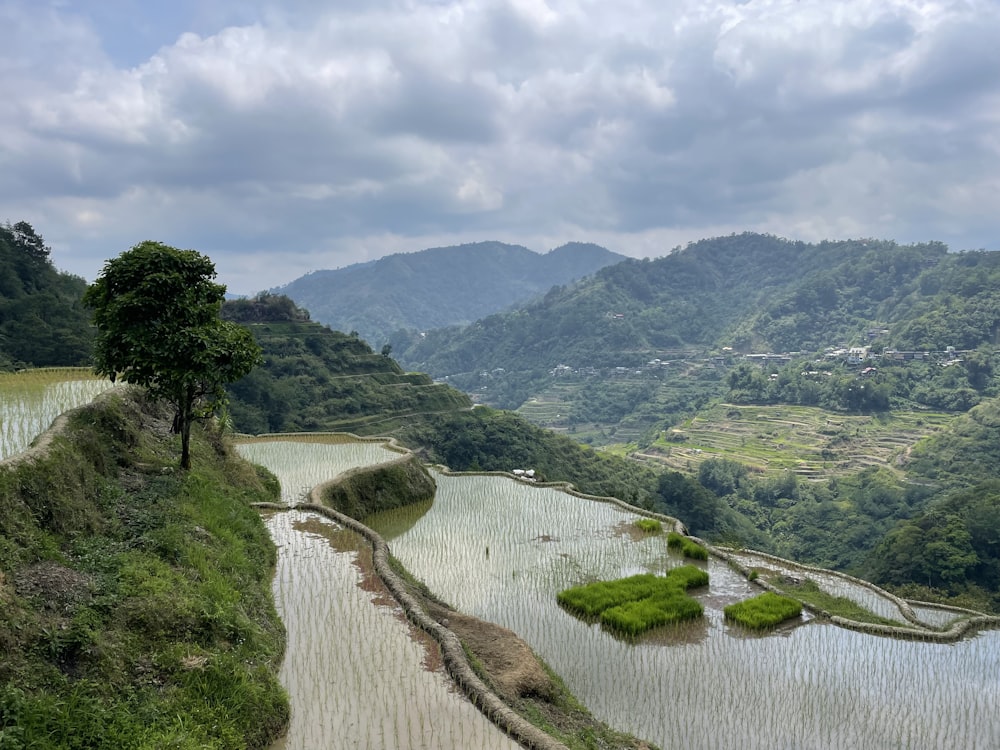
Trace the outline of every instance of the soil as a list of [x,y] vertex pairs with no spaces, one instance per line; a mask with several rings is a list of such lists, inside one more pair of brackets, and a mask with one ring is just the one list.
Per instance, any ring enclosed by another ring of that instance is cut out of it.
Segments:
[[38,601],[45,609],[56,612],[69,612],[77,606],[90,600],[94,582],[85,574],[51,561],[44,561],[18,571],[13,581],[15,592],[22,597]]
[[512,631],[501,626],[466,615],[434,602],[427,602],[424,609],[441,624],[454,632],[468,649],[473,652],[486,672],[495,691],[507,703],[528,697],[550,700],[555,696],[556,686],[526,643]]

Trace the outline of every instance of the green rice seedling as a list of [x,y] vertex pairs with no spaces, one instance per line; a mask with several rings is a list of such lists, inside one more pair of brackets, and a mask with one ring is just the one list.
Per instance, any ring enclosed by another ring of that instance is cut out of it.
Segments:
[[709,583],[707,572],[692,566],[682,566],[671,570],[664,576],[642,574],[613,581],[601,581],[565,590],[556,596],[559,603],[573,613],[589,618],[598,617],[603,625],[610,630],[632,637],[655,627],[701,616],[703,612],[703,606],[685,593],[687,589]]
[[656,534],[662,532],[662,524],[659,520],[647,518],[640,518],[633,523],[639,530],[649,534]]
[[698,601],[686,595],[682,589],[676,588],[642,600],[627,602],[604,611],[600,617],[601,624],[615,632],[630,636],[636,636],[654,628],[699,617],[703,615],[703,607]]
[[680,550],[685,558],[700,560],[708,560],[708,552],[706,548],[698,544],[687,537],[676,532],[668,532],[668,547]]
[[763,629],[775,626],[784,621],[801,615],[802,605],[797,600],[770,592],[765,592],[755,597],[723,607],[725,618],[752,629]]
[[572,613],[587,618],[597,617],[606,610],[625,603],[652,597],[659,587],[665,585],[665,578],[651,574],[640,574],[626,578],[610,581],[599,581],[564,590],[557,595],[557,602]]

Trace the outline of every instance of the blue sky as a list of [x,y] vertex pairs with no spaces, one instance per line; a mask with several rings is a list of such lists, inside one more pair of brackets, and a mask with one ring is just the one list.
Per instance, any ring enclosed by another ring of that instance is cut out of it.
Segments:
[[174,0],[0,0],[0,23],[6,31],[0,64],[0,220],[29,220],[52,247],[56,266],[93,280],[105,261],[146,238],[197,249],[215,259],[220,279],[235,293],[250,293],[286,283],[311,270],[338,267],[392,253],[481,240],[517,242],[542,252],[568,241],[591,241],[631,256],[659,256],[691,240],[750,229],[805,240],[875,237],[907,242],[942,240],[953,249],[1000,249],[1000,3],[995,0],[677,0],[670,2],[639,0],[325,0]]

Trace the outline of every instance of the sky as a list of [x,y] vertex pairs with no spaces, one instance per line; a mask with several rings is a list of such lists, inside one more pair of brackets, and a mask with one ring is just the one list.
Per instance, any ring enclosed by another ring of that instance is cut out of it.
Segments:
[[953,250],[1000,249],[1000,0],[205,0],[0,0],[0,221],[29,221],[50,246],[55,267],[93,281],[107,260],[147,239],[210,255],[229,292],[247,294],[277,287],[313,270],[337,268],[394,253],[487,240],[517,243],[542,253],[569,241],[593,242],[632,257],[659,257],[693,240],[753,230],[806,241],[871,237],[902,242],[945,241]]

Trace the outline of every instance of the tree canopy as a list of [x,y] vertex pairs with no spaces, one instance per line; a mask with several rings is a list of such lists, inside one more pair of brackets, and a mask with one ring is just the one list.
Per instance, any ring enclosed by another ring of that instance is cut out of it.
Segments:
[[93,310],[97,333],[94,349],[95,371],[147,388],[153,397],[165,399],[175,407],[174,431],[182,435],[181,467],[190,468],[189,438],[192,421],[212,414],[225,400],[224,385],[245,376],[261,361],[261,352],[247,328],[219,318],[226,287],[213,281],[216,273],[211,259],[193,250],[180,250],[158,242],[145,241],[107,262],[97,280],[86,291],[83,302]]

